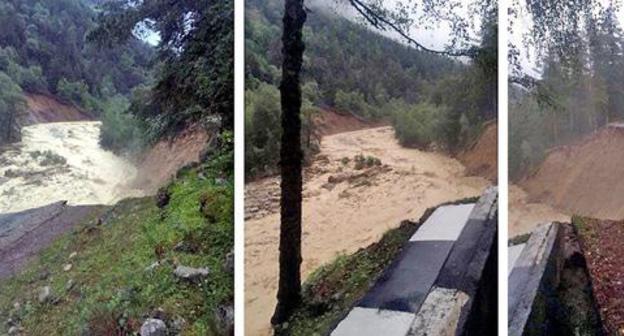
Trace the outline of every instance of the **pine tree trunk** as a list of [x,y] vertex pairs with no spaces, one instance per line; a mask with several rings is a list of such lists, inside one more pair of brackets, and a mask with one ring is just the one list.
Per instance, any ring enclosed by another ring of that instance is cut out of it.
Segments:
[[303,59],[304,45],[302,35],[303,26],[306,19],[306,15],[303,5],[303,0],[285,0],[285,10],[283,20],[283,52],[282,81],[280,86],[282,114],[281,158],[280,162],[281,174],[281,214],[279,256],[280,269],[279,274],[278,301],[271,322],[275,325],[286,321],[301,301],[301,284],[300,267],[302,259],[301,254],[302,184],[302,163],[303,155],[301,147],[301,122],[300,113],[302,102],[300,82],[300,75]]

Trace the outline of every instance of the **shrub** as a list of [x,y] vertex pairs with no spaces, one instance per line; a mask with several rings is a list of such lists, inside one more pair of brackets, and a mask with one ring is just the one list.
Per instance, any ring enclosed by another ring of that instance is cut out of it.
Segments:
[[104,102],[104,111],[101,116],[102,124],[100,138],[100,143],[102,147],[118,152],[125,152],[134,153],[140,151],[149,141],[145,123],[126,111],[129,105],[127,98],[118,95]]
[[360,116],[364,118],[375,118],[380,116],[374,111],[372,106],[368,103],[366,99],[362,93],[358,91],[351,92],[347,92],[340,90],[338,90],[335,95],[335,106],[339,111],[353,113]]
[[415,105],[408,104],[402,101],[392,100],[388,107],[392,112],[392,119],[398,140],[402,145],[423,148],[436,141],[444,143],[444,139],[441,138],[443,121],[446,116],[446,111],[443,107],[439,107],[428,103],[422,103]]

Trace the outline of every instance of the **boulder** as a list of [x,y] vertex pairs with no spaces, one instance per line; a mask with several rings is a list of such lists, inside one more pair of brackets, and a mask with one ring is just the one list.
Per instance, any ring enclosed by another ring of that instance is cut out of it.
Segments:
[[167,329],[166,324],[162,320],[150,318],[146,320],[143,324],[140,329],[140,336],[167,336]]
[[233,249],[226,255],[223,267],[228,273],[232,274],[234,273],[235,263],[234,251]]
[[38,289],[38,301],[41,303],[45,303],[50,301],[51,299],[51,290],[50,286],[45,286]]
[[234,335],[234,308],[233,304],[228,304],[226,305],[222,305],[218,306],[215,312],[215,318],[216,324],[220,334],[225,335]]
[[192,282],[198,282],[205,278],[209,275],[209,268],[195,268],[186,266],[178,265],[174,271],[174,275],[180,279]]

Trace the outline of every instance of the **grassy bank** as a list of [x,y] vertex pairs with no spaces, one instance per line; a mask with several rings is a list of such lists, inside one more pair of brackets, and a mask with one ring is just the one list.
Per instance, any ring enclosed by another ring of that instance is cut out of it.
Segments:
[[[286,323],[277,327],[277,334],[297,336],[312,335],[324,335],[343,317],[347,314],[353,305],[366,294],[384,270],[401,251],[403,246],[418,229],[437,208],[437,207],[427,209],[423,215],[417,222],[407,221],[402,222],[398,228],[390,230],[377,242],[350,255],[339,256],[332,262],[323,266],[310,275],[303,287],[303,303],[291,319]],[[479,198],[475,197],[439,205],[475,203]]]
[[[0,282],[0,318],[4,321],[10,320],[28,335],[124,335],[136,333],[146,318],[153,317],[164,320],[170,330],[186,335],[217,335],[225,333],[217,315],[233,303],[233,276],[228,262],[233,246],[233,196],[232,151],[226,150],[214,156],[212,162],[181,171],[164,193],[169,197],[168,204],[158,207],[154,198],[124,200],[95,219],[82,223],[72,232],[65,235],[45,250],[18,275]],[[173,271],[178,265],[209,268],[209,275],[201,281],[191,282],[177,278]],[[51,288],[50,298],[40,303],[39,292],[45,285]],[[3,323],[0,330],[7,331],[10,326]]]

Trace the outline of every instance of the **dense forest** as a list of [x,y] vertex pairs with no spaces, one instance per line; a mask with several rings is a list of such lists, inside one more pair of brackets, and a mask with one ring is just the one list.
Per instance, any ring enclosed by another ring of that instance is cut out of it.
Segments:
[[[315,153],[319,142],[309,140],[314,137],[313,116],[324,109],[353,115],[361,119],[389,121],[394,125],[401,143],[408,146],[426,147],[434,142],[444,149],[455,152],[479,133],[482,122],[496,117],[496,20],[487,20],[489,25],[483,29],[483,42],[493,45],[493,55],[484,53],[475,60],[458,59],[420,51],[386,37],[362,25],[339,16],[332,9],[313,8],[303,31],[306,48],[303,73],[303,86],[304,104],[302,109],[303,131],[303,146],[306,153]],[[246,90],[245,128],[246,136],[246,176],[255,176],[274,172],[279,158],[280,115],[278,83],[280,79],[281,46],[280,40],[282,7],[279,1],[253,1],[246,1],[245,62]]]
[[[172,8],[167,1],[154,1],[135,6],[125,1],[69,0],[50,1],[9,0],[0,4],[0,89],[0,143],[19,140],[19,117],[25,110],[25,95],[29,93],[49,94],[79,107],[103,122],[101,143],[105,147],[120,152],[136,152],[159,138],[174,135],[193,122],[232,130],[233,124],[233,1],[182,1]],[[143,41],[147,33],[157,33],[160,39],[154,47]]]
[[136,38],[123,48],[100,49],[88,43],[85,38],[87,32],[96,26],[97,11],[87,2],[80,0],[39,1],[27,0],[9,0],[0,3],[0,85],[0,124],[4,126],[0,133],[0,142],[14,141],[19,138],[19,117],[25,107],[25,94],[30,93],[50,94],[76,105],[96,116],[104,117],[105,113],[110,113],[128,96],[135,87],[150,82],[149,68],[154,52],[152,47]]
[[579,46],[570,52],[562,54],[552,49],[547,49],[541,61],[541,76],[534,85],[528,87],[514,84],[510,86],[509,137],[509,158],[510,178],[517,179],[524,176],[543,160],[548,149],[566,143],[597,130],[608,123],[622,120],[624,116],[624,86],[621,79],[624,74],[624,42],[621,28],[614,7],[606,7],[596,11],[597,15],[582,15],[587,21],[573,33]]

